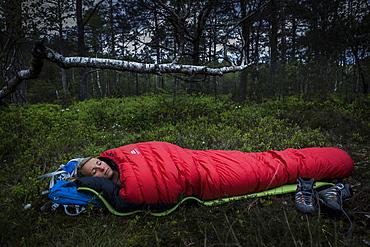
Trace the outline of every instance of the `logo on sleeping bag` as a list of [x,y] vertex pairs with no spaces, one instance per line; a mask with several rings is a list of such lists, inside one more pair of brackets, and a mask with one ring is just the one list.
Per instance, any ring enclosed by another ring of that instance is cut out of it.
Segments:
[[136,150],[138,149],[133,149],[132,151],[131,149],[131,154],[140,154],[140,151]]

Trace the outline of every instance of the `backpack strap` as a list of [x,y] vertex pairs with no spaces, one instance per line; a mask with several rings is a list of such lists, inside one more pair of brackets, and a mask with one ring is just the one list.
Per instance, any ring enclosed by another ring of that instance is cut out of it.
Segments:
[[49,190],[45,191],[42,192],[42,195],[48,194],[49,193],[51,188],[55,185],[55,177],[58,175],[64,174],[68,174],[68,172],[63,170],[61,170],[61,168],[57,170],[57,171],[46,174],[39,177],[36,179],[49,178],[47,177],[52,177],[52,179],[50,181],[49,186]]
[[43,211],[50,206],[50,205],[54,202],[50,200],[44,204],[44,205],[39,209]]
[[68,172],[61,170],[57,170],[59,171],[52,172],[41,176],[36,179],[48,178],[46,177],[51,177],[64,173],[68,173]]
[[68,210],[69,205],[62,205],[64,206],[64,210],[67,215],[72,216],[76,216],[80,214],[80,213],[86,209],[85,207],[77,205],[74,205],[73,208],[75,209],[76,213],[70,213]]
[[[54,185],[57,185],[57,182],[60,181],[67,182],[65,179],[70,177],[77,176],[77,171],[76,167],[84,158],[78,158],[70,161],[65,165],[60,165],[59,169],[53,172],[45,174],[36,178],[37,179],[50,178],[49,189],[42,192],[42,195],[49,194],[50,201],[47,202],[39,209],[44,210],[51,206],[51,211],[55,211],[60,205],[63,205],[65,213],[70,216],[76,216],[86,209],[87,207],[76,204],[61,204],[56,202],[51,198],[49,193],[53,192]],[[73,213],[70,211],[74,211]]]

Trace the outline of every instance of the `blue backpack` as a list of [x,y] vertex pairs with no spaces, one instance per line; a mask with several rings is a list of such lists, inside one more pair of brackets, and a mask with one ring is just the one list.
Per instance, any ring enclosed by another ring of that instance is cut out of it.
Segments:
[[[64,180],[71,177],[77,177],[77,166],[84,158],[71,159],[66,165],[61,165],[59,169],[54,172],[46,174],[37,178],[38,179],[46,178],[51,177],[49,186],[49,190],[43,191],[42,195],[48,194],[50,200],[41,207],[41,210],[45,210],[51,203],[51,210],[54,211],[61,205],[63,205],[65,213],[68,215],[73,216],[79,215],[83,211],[84,211],[89,204],[91,204],[97,207],[100,205],[100,200],[96,198],[96,196],[91,193],[86,192],[78,191],[78,186],[74,182]],[[70,210],[75,210],[72,214]]]

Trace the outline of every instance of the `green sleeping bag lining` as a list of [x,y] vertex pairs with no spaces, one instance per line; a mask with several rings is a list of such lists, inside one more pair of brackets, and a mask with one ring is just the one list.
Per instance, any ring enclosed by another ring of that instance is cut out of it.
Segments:
[[[212,206],[225,203],[230,201],[243,199],[248,198],[260,197],[265,196],[276,195],[295,192],[298,184],[287,184],[282,186],[268,190],[260,192],[249,194],[239,196],[229,197],[212,200],[204,201],[196,197],[189,196],[184,198],[179,202],[172,208],[166,211],[162,212],[150,212],[151,215],[156,216],[164,216],[169,214],[178,208],[178,206],[187,200],[194,200],[206,206]],[[112,207],[99,193],[92,189],[87,187],[79,187],[78,190],[87,191],[91,192],[98,196],[108,209],[112,213],[119,216],[126,216],[141,212],[144,210],[140,210],[128,212],[119,212]],[[316,182],[315,188],[326,186],[330,186],[334,185],[333,183],[323,182]]]

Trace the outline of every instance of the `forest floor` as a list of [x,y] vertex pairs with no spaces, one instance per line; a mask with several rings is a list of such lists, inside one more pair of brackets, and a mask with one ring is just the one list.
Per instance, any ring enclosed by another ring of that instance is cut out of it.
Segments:
[[[339,101],[315,102],[303,102],[295,100],[284,102],[271,101],[259,104],[249,103],[242,104],[226,99],[215,99],[209,96],[195,97],[185,96],[176,100],[163,96],[145,96],[132,98],[91,100],[67,106],[44,104],[2,108],[0,118],[0,169],[0,246],[221,246],[370,246],[370,103],[368,98],[347,103]],[[333,146],[346,150],[355,162],[355,171],[344,182],[350,184],[355,195],[343,204],[345,215],[332,217],[320,207],[311,215],[301,214],[294,209],[294,193],[245,199],[209,207],[193,201],[186,201],[176,210],[167,216],[157,217],[145,212],[123,217],[114,215],[104,208],[89,209],[75,217],[67,216],[62,209],[41,211],[40,207],[48,200],[40,193],[49,186],[46,180],[38,181],[36,177],[54,170],[73,157],[96,156],[104,150],[126,144],[153,140],[170,142],[191,149],[231,149],[249,152],[318,146]],[[24,210],[25,204],[32,204],[31,208]]]

